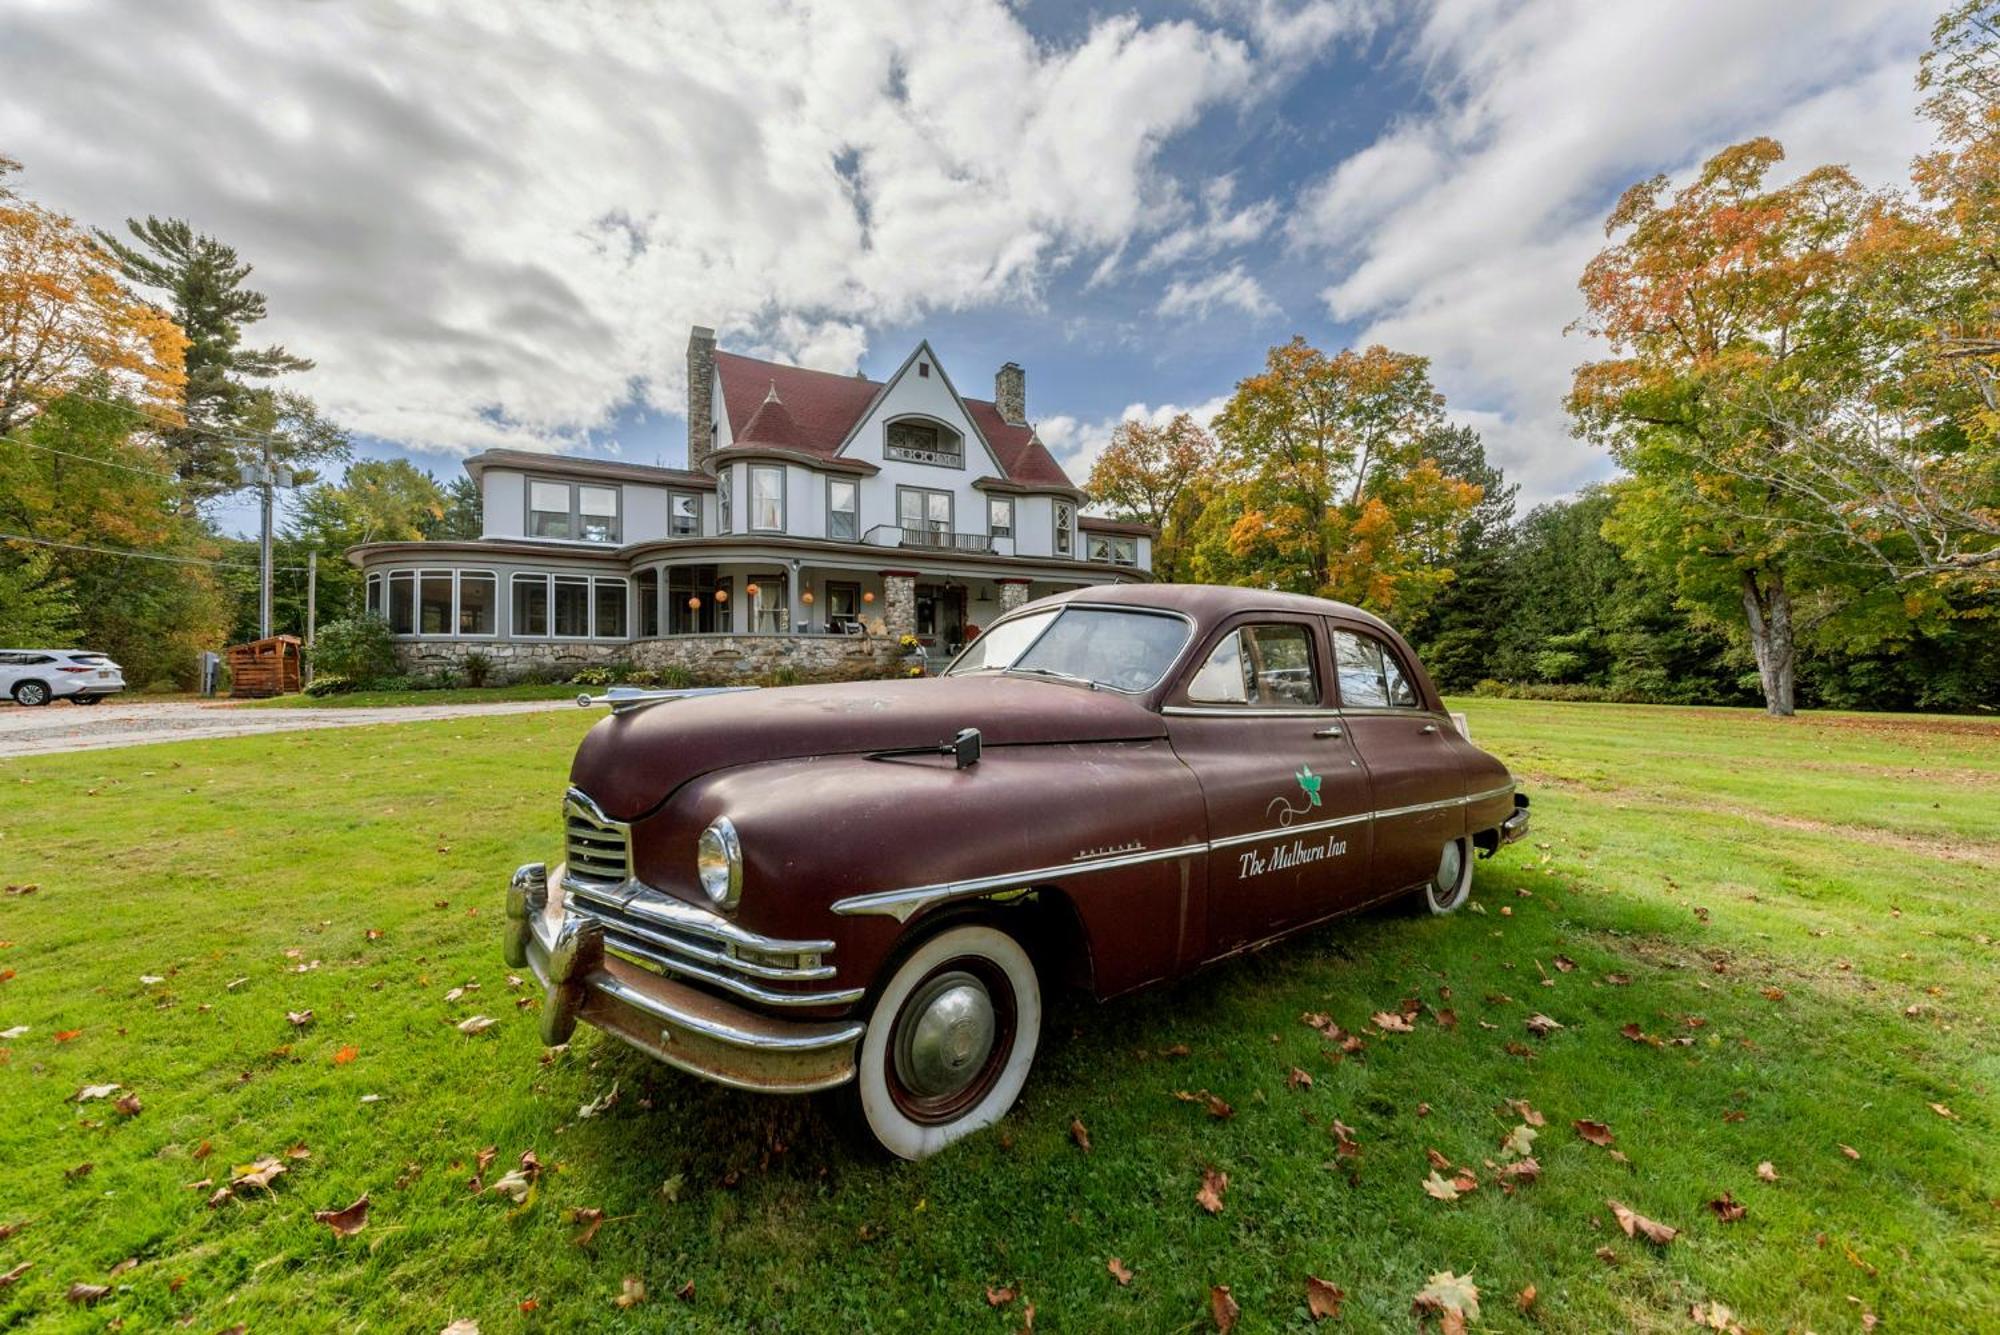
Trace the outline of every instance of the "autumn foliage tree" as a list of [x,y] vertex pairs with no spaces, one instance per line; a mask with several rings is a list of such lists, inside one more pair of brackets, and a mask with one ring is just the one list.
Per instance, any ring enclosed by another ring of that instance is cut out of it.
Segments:
[[1461,531],[1484,495],[1479,485],[1445,471],[1428,445],[1444,422],[1444,400],[1430,382],[1427,359],[1378,346],[1328,355],[1300,338],[1269,350],[1264,370],[1241,381],[1214,425],[1223,447],[1220,482],[1204,515],[1195,571],[1201,578],[1260,585],[1346,600],[1385,613],[1414,618],[1454,578],[1450,560]]
[[24,199],[8,186],[6,178],[20,169],[13,161],[0,157],[0,435],[12,434],[36,416],[47,402],[92,377],[100,377],[107,388],[172,419],[178,412],[185,380],[184,357],[187,341],[169,314],[134,296],[87,232],[68,218]]
[[1187,573],[1194,522],[1214,486],[1218,447],[1214,437],[1188,413],[1179,413],[1163,425],[1132,419],[1120,423],[1093,467],[1086,487],[1093,500],[1109,509],[1115,517],[1147,524],[1155,530],[1152,571],[1161,581],[1176,581]]

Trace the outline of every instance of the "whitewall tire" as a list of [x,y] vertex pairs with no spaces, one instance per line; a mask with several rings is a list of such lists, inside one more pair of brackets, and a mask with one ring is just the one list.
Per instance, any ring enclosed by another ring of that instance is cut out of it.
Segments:
[[861,1044],[856,1081],[845,1090],[860,1126],[885,1152],[906,1160],[922,1159],[1005,1115],[1021,1092],[1037,1049],[1041,1024],[1041,994],[1033,962],[1012,935],[988,925],[967,925],[947,929],[924,941],[902,961],[877,999]]
[[1423,893],[1425,905],[1430,913],[1442,915],[1456,911],[1468,900],[1472,883],[1474,854],[1470,839],[1458,839],[1447,843],[1441,851],[1438,869],[1426,884]]

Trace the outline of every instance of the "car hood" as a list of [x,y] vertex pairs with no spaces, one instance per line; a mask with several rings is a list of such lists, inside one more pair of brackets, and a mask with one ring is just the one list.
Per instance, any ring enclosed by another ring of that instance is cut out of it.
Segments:
[[784,687],[668,701],[604,719],[587,733],[572,763],[571,781],[614,819],[628,822],[648,813],[689,780],[728,767],[810,756],[861,753],[942,743],[964,728],[979,728],[986,746],[1148,739],[1165,735],[1162,718],[1123,694],[1071,684],[996,675]]

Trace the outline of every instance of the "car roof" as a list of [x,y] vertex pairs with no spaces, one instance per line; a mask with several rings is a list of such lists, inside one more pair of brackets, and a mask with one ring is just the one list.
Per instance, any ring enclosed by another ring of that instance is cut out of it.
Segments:
[[1224,585],[1146,584],[1086,587],[1036,600],[1036,606],[1073,602],[1163,609],[1183,613],[1204,627],[1235,614],[1246,612],[1274,612],[1329,616],[1336,615],[1387,629],[1386,623],[1373,614],[1343,602],[1287,592]]

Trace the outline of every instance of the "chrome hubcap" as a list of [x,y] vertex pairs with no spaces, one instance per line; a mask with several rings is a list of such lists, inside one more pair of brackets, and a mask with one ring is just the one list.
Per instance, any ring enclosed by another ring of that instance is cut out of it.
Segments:
[[963,1090],[983,1069],[996,1041],[996,1018],[992,1001],[983,983],[969,973],[953,971],[931,979],[905,1009],[906,1020],[897,1036],[895,1058],[898,1078],[912,1093],[925,1098],[945,1097]]
[[1463,850],[1460,843],[1455,840],[1444,845],[1439,868],[1434,882],[1436,895],[1440,903],[1448,903],[1457,891],[1463,868]]

